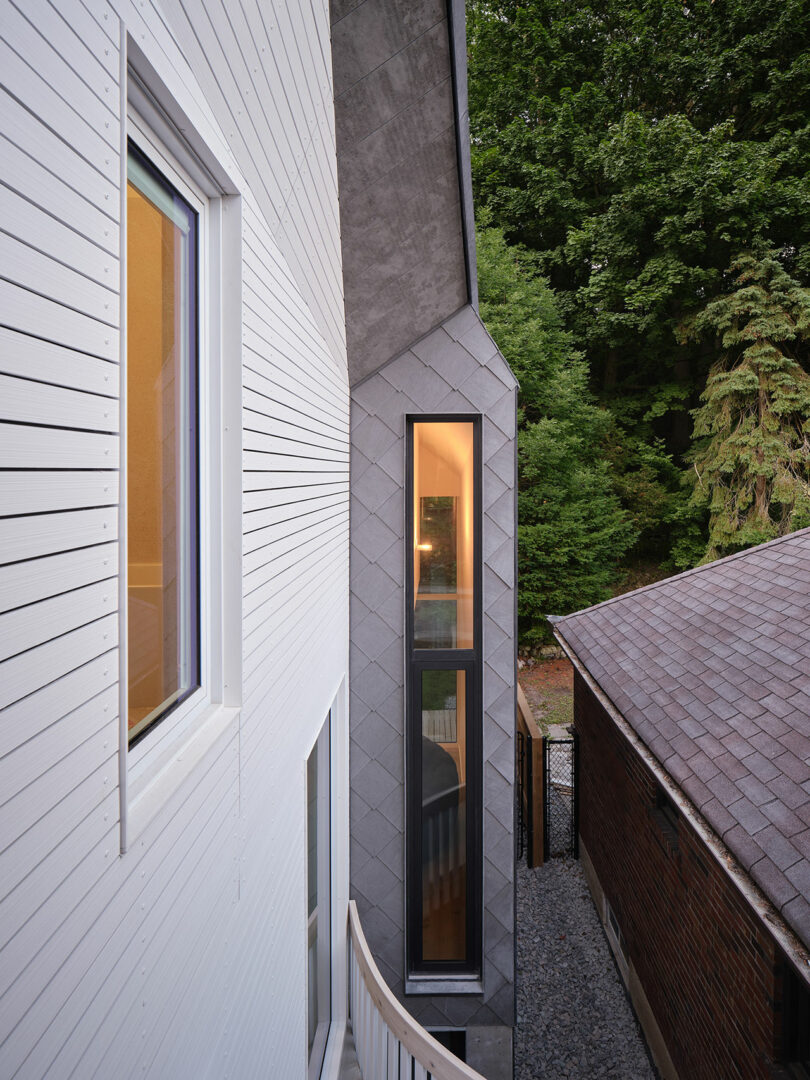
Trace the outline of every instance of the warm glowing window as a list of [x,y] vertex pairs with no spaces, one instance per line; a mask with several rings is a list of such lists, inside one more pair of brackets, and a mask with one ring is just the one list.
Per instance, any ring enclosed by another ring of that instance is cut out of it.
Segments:
[[197,214],[175,189],[132,144],[128,158],[127,211],[127,324],[126,387],[127,409],[126,469],[127,476],[128,668],[128,727],[131,741],[200,685],[198,550],[197,373]]
[[480,971],[481,906],[480,879],[481,847],[480,582],[479,488],[480,484],[480,422],[475,419],[415,419],[409,423],[409,573],[408,665],[409,669],[407,793],[408,803],[408,966],[410,975],[476,976]]
[[466,930],[467,924],[466,749],[467,722],[466,699],[467,671],[448,669],[422,669],[420,690],[421,746],[422,927],[422,959],[427,962],[442,961],[464,962],[467,954]]
[[473,527],[474,481],[473,424],[469,422],[414,423],[413,445],[414,551],[413,568],[414,626],[414,647],[418,649],[473,649],[474,545]]

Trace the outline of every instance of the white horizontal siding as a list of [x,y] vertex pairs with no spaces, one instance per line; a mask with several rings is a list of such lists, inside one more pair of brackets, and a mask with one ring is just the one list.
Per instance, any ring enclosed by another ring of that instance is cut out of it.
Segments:
[[67,758],[90,737],[95,736],[97,726],[105,728],[117,712],[117,681],[108,674],[106,681],[108,685],[97,695],[81,703],[79,707],[60,717],[41,732],[24,731],[25,739],[9,753],[0,758],[0,790],[5,803]]
[[[65,236],[73,233],[92,242],[118,260],[118,226],[102,209],[105,193],[109,193],[110,185],[95,175],[91,175],[91,191],[77,191],[64,178],[56,176],[30,153],[25,152],[12,142],[10,134],[0,136],[0,152],[3,162],[3,185],[15,195],[18,207],[26,201],[45,215],[56,231]],[[20,236],[19,224],[13,221],[11,225],[15,235]],[[46,129],[41,129],[45,137],[56,138]],[[10,101],[6,95],[0,95],[0,100]],[[32,139],[25,140],[31,148]],[[44,155],[47,160],[50,155],[47,151]]]
[[[64,211],[70,210],[78,200],[87,203],[94,213],[88,225],[81,217],[75,225],[86,224],[80,231],[114,253],[118,252],[119,189],[116,171],[106,168],[101,172],[95,165],[93,157],[87,158],[78,151],[71,152],[70,136],[73,132],[72,124],[54,125],[43,112],[30,111],[6,89],[7,84],[4,78],[0,93],[0,113],[3,117],[3,138],[17,150],[8,159],[8,173],[4,156],[3,182],[47,209],[57,211],[57,200],[65,197]],[[69,223],[75,220],[64,213],[63,220]]]
[[[14,0],[4,3],[2,27],[3,37],[26,64],[36,72],[48,72],[49,84],[65,97],[83,120],[103,137],[117,154],[118,146],[116,121],[119,110],[119,96],[117,92],[117,70],[112,66],[105,69],[100,58],[75,32],[71,32],[70,26],[46,0]],[[91,26],[85,19],[84,25]]]
[[60,386],[76,391],[82,391],[107,396],[116,396],[119,383],[119,371],[117,365],[88,355],[64,348],[49,341],[36,338],[0,326],[0,371],[7,374]]
[[[286,486],[261,489],[245,489],[243,496],[244,526],[245,535],[257,527],[257,520],[263,524],[269,514],[273,513],[275,507],[289,507],[314,501],[341,491],[345,495],[348,486],[346,482],[338,480],[325,483],[304,484],[296,483]],[[260,513],[262,518],[253,518]]]
[[108,469],[117,467],[119,446],[117,437],[96,432],[67,430],[58,430],[51,428],[29,427],[4,422],[0,422],[0,457],[7,468],[51,470],[61,468],[74,470],[99,468]]
[[2,7],[0,47],[0,68],[5,88],[20,101],[34,103],[36,115],[53,131],[70,132],[75,148],[86,161],[92,162],[97,172],[115,184],[117,180],[117,145],[118,127],[115,116],[94,97],[69,68],[33,31],[24,35],[33,43],[33,55],[22,57],[27,44],[14,38],[14,44],[20,53],[7,43],[25,21],[14,16],[12,5],[4,0]]
[[[60,472],[50,471],[0,473],[0,505],[4,516],[22,516],[81,507],[87,508],[115,504],[118,498],[118,472],[113,470],[67,471]],[[0,600],[0,608],[5,605]]]
[[[8,870],[2,889],[9,892],[40,862],[44,852],[50,850],[55,839],[69,831],[73,822],[81,819],[93,810],[106,791],[114,789],[109,765],[115,751],[114,728],[105,725],[77,745],[56,767],[38,776],[0,809],[0,832],[10,843],[4,851],[4,862]],[[79,784],[72,783],[77,775],[86,778]]]
[[114,616],[110,615],[90,623],[0,663],[0,709],[13,704],[56,679],[108,651],[118,644],[118,622]]
[[[0,264],[4,267],[6,277],[11,283],[29,291],[45,295],[60,305],[85,315],[113,329],[118,323],[118,295],[114,278],[110,288],[98,283],[113,262],[108,253],[97,249],[93,252],[97,265],[94,275],[95,280],[65,260],[70,260],[70,248],[60,252],[59,258],[20,241],[13,236],[0,233]],[[7,215],[11,215],[11,208],[2,204],[0,211]],[[74,246],[77,250],[84,246],[78,241]],[[37,237],[32,237],[31,244],[35,243]],[[5,198],[3,204],[7,204],[10,200]],[[81,253],[87,255],[86,248]]]
[[118,523],[116,507],[104,507],[97,509],[88,509],[66,512],[0,519],[0,563],[22,562],[28,559],[98,544],[105,544],[117,538]]
[[[103,580],[114,581],[109,590],[116,593],[118,568],[117,543],[111,542],[106,545],[80,549],[23,563],[0,567],[0,613],[36,603],[49,597],[58,598],[62,594],[68,597],[68,606],[78,601],[82,587]],[[43,623],[43,608],[30,608],[30,621],[35,624]],[[19,645],[18,633],[21,624],[16,624],[15,643]],[[7,616],[0,614],[0,627]]]
[[[348,643],[348,414],[327,5],[323,4],[165,0],[0,0],[0,417],[0,995],[0,1076],[26,1078],[264,1076],[304,1077],[306,1054],[305,759],[346,670]],[[122,22],[243,195],[243,636],[244,688],[239,737],[224,735],[124,854],[118,854],[118,574],[120,101],[118,41]]]
[[47,385],[24,378],[0,375],[0,397],[3,401],[4,419],[16,423],[44,425],[101,432],[114,432],[118,430],[118,402],[116,398],[104,397],[58,386]]
[[8,755],[42,732],[59,723],[63,717],[90,702],[100,693],[117,681],[118,658],[116,649],[112,647],[88,662],[76,664],[63,675],[55,678],[4,708],[3,722],[0,726],[0,756]]
[[115,360],[118,354],[119,344],[119,331],[108,323],[102,322],[55,299],[41,294],[36,288],[37,282],[34,278],[33,289],[0,278],[0,307],[6,327],[34,337],[40,337],[46,329],[49,342],[108,360]]
[[[57,263],[67,264],[81,276],[114,292],[116,288],[118,261],[117,256],[85,236],[70,224],[65,224],[51,212],[38,206],[27,198],[8,187],[1,187],[0,192],[0,215],[10,236],[30,246]],[[103,293],[104,300],[110,300],[109,296]]]
[[[331,98],[331,65],[324,50],[323,10],[316,15],[310,5],[282,2],[271,6],[252,0],[239,5],[223,5],[216,0],[191,4],[188,0],[167,0],[166,9],[172,25],[187,45],[197,75],[215,116],[230,138],[232,148],[272,237],[292,270],[298,292],[303,296],[339,370],[345,355],[334,138],[328,141],[330,162],[322,171],[324,181],[313,189],[305,183],[309,155],[318,156],[314,145],[319,126],[332,131],[335,116]],[[236,94],[241,98],[239,114],[234,115],[231,103]],[[299,203],[299,190],[306,192]]]
[[0,661],[16,656],[80,627],[93,622],[117,610],[117,577],[108,579],[60,594],[0,615]]
[[[56,844],[0,903],[0,916],[4,927],[8,927],[8,940],[2,951],[2,992],[8,1008],[21,986],[20,979],[33,969],[36,982],[36,956],[54,935],[58,936],[71,909],[96,887],[99,878],[111,865],[109,851],[114,849],[118,824],[115,812],[116,793],[113,789],[95,811],[71,825],[69,836]],[[21,1018],[31,1003],[21,995],[17,1015]],[[69,952],[77,940],[66,935],[62,945]]]

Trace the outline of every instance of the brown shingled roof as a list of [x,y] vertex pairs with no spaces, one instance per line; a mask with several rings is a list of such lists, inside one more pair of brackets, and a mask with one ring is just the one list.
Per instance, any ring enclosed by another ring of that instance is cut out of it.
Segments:
[[807,946],[810,942],[810,528],[638,590],[555,621],[555,629],[599,686]]

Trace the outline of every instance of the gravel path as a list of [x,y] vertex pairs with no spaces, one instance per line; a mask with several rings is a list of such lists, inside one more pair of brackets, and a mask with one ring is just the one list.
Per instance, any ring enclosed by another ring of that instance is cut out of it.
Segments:
[[655,1074],[593,904],[580,864],[571,859],[556,859],[534,871],[518,866],[517,893],[518,961],[517,994],[518,1017],[515,1038],[515,1080],[594,1080],[605,1077],[627,1080],[654,1080]]

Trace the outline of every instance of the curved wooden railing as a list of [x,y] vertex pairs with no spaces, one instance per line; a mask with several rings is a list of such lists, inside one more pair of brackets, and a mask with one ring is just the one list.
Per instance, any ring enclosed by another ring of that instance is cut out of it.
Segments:
[[483,1080],[479,1073],[455,1057],[423,1028],[397,1000],[382,977],[372,956],[361,926],[355,901],[349,901],[350,969],[350,1009],[356,1052],[363,1080]]

